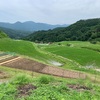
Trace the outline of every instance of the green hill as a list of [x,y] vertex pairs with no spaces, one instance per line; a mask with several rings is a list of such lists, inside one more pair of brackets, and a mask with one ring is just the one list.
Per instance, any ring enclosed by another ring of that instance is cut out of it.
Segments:
[[52,30],[44,31],[40,31],[34,32],[34,33],[30,35],[25,38],[27,40],[41,42],[54,42],[63,41],[67,41],[65,40],[70,41],[71,39],[71,41],[75,40],[74,41],[78,40],[81,41],[92,41],[90,40],[100,41],[100,18],[96,19],[94,19],[82,20],[78,21],[75,23],[65,28],[57,28]]
[[15,30],[3,27],[0,27],[0,31],[1,30],[7,34],[10,38],[17,39],[24,37],[32,33],[28,31],[25,31]]
[[[48,63],[50,62],[48,61],[53,61],[51,60],[62,63],[66,63],[67,61],[62,60],[64,59],[61,60],[57,57],[51,54],[51,55],[47,53],[40,50],[40,48],[38,48],[36,44],[31,42],[19,40],[5,39],[0,39],[0,51],[8,52],[16,54],[18,54],[30,57],[37,60],[41,62]],[[69,60],[68,62],[70,63]]]
[[[62,64],[60,65],[63,69],[64,68],[75,70],[79,70],[80,71],[85,70],[90,72],[90,69],[83,69],[87,66],[92,66],[92,65],[99,68],[100,66],[100,56],[99,52],[100,48],[100,44],[92,44],[88,42],[60,42],[49,45],[45,44],[38,44],[31,42],[19,40],[5,39],[0,39],[0,51],[7,52],[13,54],[18,54],[26,56],[31,57],[31,58],[43,63],[49,64],[55,66],[54,63]],[[83,68],[79,67],[81,66],[85,67]],[[56,66],[58,66],[57,64]]]
[[7,38],[8,37],[7,34],[6,34],[2,31],[0,31],[0,38]]

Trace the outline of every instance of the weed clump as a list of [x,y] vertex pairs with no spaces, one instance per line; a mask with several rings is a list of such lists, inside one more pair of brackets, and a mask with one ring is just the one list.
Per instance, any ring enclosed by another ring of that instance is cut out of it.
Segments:
[[39,79],[39,83],[44,84],[48,84],[50,82],[54,81],[54,78],[53,77],[41,76]]
[[31,76],[23,74],[20,74],[16,76],[12,79],[11,83],[13,84],[20,85],[22,85],[27,84],[31,82],[32,80],[31,81]]

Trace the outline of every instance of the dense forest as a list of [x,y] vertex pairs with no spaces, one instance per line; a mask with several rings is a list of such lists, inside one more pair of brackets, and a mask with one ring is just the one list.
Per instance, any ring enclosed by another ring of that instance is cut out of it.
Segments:
[[44,31],[39,31],[35,32],[32,34],[24,38],[26,40],[28,40],[38,42],[52,42],[67,41],[77,41],[75,40],[82,41],[93,41],[91,40],[96,41],[100,41],[100,18],[96,18],[98,19],[90,19],[84,20],[80,20],[73,24],[65,28],[56,28],[52,30]]
[[8,37],[7,34],[6,34],[2,31],[0,29],[0,38],[7,38]]

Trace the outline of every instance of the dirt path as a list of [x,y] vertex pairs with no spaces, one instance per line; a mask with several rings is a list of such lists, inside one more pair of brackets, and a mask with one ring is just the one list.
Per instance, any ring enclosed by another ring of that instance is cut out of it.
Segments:
[[1,65],[13,68],[16,68],[25,70],[34,71],[40,73],[52,75],[61,77],[70,78],[80,78],[85,79],[86,77],[86,75],[82,73],[68,70],[63,69],[56,67],[50,66],[37,62],[33,60],[28,59],[19,57],[15,57],[15,58],[5,61],[1,63],[0,64]]
[[16,60],[22,58],[20,57],[9,57],[9,59],[7,59],[5,58],[1,63],[0,61],[0,65],[7,63],[12,62]]

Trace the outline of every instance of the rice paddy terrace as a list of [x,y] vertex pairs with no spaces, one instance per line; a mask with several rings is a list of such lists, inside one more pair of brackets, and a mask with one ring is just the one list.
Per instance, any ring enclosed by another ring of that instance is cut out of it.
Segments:
[[[0,64],[1,62],[3,66],[7,66],[12,67],[23,69],[36,71],[41,73],[50,74],[58,76],[69,77],[81,77],[81,72],[76,72],[76,71],[87,72],[94,74],[95,73],[100,74],[99,71],[95,70],[100,68],[100,51],[99,53],[100,48],[100,44],[91,44],[88,42],[67,42],[61,42],[49,44],[36,44],[31,42],[19,40],[3,39],[1,39],[0,42],[0,51],[5,52],[7,53],[1,53],[0,56]],[[71,74],[74,72],[75,75]],[[83,75],[82,77],[86,77],[82,74]],[[65,71],[67,68],[67,72]],[[4,61],[7,60],[6,62]],[[19,57],[20,56],[22,57]]]
[[100,96],[100,84],[99,86],[100,80],[100,72],[98,71],[100,68],[100,55],[99,51],[100,45],[99,43],[94,45],[95,44],[91,44],[88,42],[63,42],[48,44],[38,44],[31,42],[19,40],[4,39],[0,39],[0,100],[52,100],[80,100],[78,99],[85,100],[83,99],[90,100],[99,100]]

